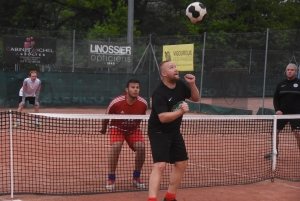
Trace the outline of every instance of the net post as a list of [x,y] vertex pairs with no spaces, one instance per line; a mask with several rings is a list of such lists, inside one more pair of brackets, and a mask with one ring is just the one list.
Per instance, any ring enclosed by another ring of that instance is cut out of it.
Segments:
[[13,152],[12,137],[12,112],[13,111],[9,110],[9,121],[10,137],[10,164],[11,168],[10,166],[11,184],[11,200],[13,200],[13,193],[14,191],[13,186],[14,188],[13,181]]
[[276,147],[277,135],[277,115],[274,115],[273,118],[273,126],[272,141],[272,160],[273,158],[272,163],[272,171],[275,171],[276,167],[277,151]]

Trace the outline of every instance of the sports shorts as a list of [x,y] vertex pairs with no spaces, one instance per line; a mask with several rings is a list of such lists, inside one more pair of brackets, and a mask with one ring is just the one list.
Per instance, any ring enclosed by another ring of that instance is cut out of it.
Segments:
[[118,128],[110,128],[110,143],[113,144],[116,142],[123,142],[125,139],[127,143],[132,150],[135,151],[134,147],[132,146],[137,142],[144,142],[144,138],[142,133],[141,130],[138,129],[133,131],[124,131]]
[[185,143],[181,133],[179,132],[173,132],[168,133],[159,131],[149,130],[148,132],[151,148],[153,160],[154,163],[161,162],[165,162],[173,164],[176,162],[188,160],[188,155],[186,149]]
[[277,129],[279,130],[283,130],[283,129],[288,122],[290,123],[292,131],[295,130],[300,130],[300,118],[298,119],[278,119],[277,122]]
[[[28,100],[30,104],[34,105],[35,103],[35,97],[26,97],[25,100],[25,104],[27,100]],[[22,101],[22,98],[24,97],[20,96],[19,97],[19,103],[23,102]]]

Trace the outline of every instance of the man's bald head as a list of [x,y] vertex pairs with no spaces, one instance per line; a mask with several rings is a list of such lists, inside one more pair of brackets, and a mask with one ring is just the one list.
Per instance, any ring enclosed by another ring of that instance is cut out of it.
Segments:
[[167,61],[164,61],[159,64],[159,69],[161,75],[164,70],[165,72],[166,64],[166,63],[171,62],[170,60],[165,60]]

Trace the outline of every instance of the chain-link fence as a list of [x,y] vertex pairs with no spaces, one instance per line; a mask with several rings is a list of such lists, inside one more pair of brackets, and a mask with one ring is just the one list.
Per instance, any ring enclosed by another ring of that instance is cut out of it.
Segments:
[[[163,53],[162,50],[163,45],[186,44],[194,44],[194,70],[192,73],[197,76],[197,85],[201,92],[201,104],[195,105],[194,111],[203,111],[205,104],[215,106],[209,113],[218,113],[222,114],[222,109],[237,109],[251,111],[255,114],[261,108],[272,108],[272,98],[276,85],[280,80],[285,78],[285,69],[288,63],[295,63],[297,66],[300,58],[300,51],[299,47],[300,43],[300,30],[292,30],[268,31],[257,33],[205,33],[201,35],[193,36],[171,36],[159,37],[155,36],[141,37],[135,37],[132,45],[133,53],[133,63],[131,69],[123,68],[106,68],[101,66],[95,67],[89,66],[88,61],[88,53],[89,55],[88,42],[90,40],[103,42],[126,43],[126,35],[101,35],[97,38],[89,38],[88,33],[72,31],[68,32],[59,32],[39,31],[21,30],[5,28],[0,28],[1,36],[21,36],[52,37],[56,38],[56,63],[51,65],[43,64],[22,64],[12,65],[1,63],[1,68],[4,71],[26,71],[34,69],[44,73],[53,73],[55,72],[66,73],[106,74],[107,77],[117,74],[139,74],[148,75],[147,86],[140,86],[147,91],[145,96],[150,100],[151,95],[159,82],[160,78],[157,68],[157,64],[161,62]],[[0,58],[3,59],[3,53],[0,51]],[[3,46],[1,41],[0,45]]]

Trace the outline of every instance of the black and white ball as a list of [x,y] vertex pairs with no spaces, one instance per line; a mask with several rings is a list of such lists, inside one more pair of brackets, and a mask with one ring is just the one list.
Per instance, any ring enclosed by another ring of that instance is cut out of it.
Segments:
[[207,13],[206,8],[201,2],[194,2],[189,5],[186,10],[186,15],[190,20],[193,24],[194,23],[202,21],[206,14]]

